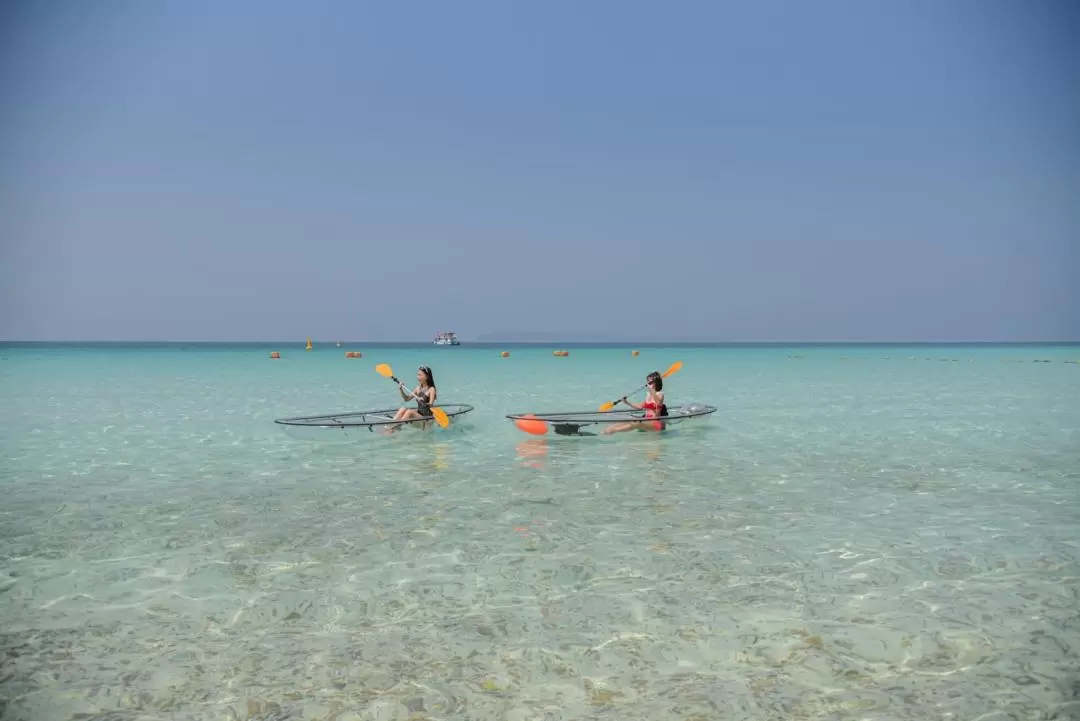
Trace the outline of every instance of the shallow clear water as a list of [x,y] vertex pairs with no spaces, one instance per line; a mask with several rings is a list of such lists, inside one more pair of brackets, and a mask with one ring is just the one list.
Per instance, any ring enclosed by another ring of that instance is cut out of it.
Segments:
[[[1079,347],[684,348],[572,349],[569,358],[552,357],[549,348],[448,348],[363,348],[364,359],[347,361],[333,345],[306,352],[299,347],[0,347],[0,491],[1,705],[3,719],[75,718],[447,719],[1044,718],[1080,716],[1080,366]],[[666,383],[669,401],[716,404],[712,419],[664,437],[634,433],[611,439],[540,439],[520,433],[502,416],[509,412],[587,410],[631,390],[678,359],[686,365]],[[278,417],[396,406],[394,386],[373,371],[383,361],[410,379],[421,361],[434,367],[442,401],[472,403],[476,409],[450,432],[372,435],[344,444],[293,440],[272,422]]]

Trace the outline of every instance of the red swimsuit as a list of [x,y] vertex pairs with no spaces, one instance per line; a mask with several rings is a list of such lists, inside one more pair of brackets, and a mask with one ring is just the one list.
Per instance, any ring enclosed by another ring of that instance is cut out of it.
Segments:
[[[646,418],[656,418],[658,415],[658,407],[655,402],[647,398],[642,406],[646,412]],[[654,430],[661,431],[664,429],[664,423],[659,421],[654,421],[652,425]]]

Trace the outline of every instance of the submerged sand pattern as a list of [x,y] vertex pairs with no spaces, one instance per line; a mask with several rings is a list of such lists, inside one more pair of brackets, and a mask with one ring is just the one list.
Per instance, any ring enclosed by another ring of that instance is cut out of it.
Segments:
[[[938,398],[939,380],[832,375],[818,366],[819,377],[762,378],[754,368],[726,369],[726,392],[706,374],[687,382],[728,407],[722,422],[669,439],[634,437],[610,443],[534,443],[481,416],[469,432],[449,439],[395,438],[376,448],[299,445],[269,428],[274,406],[228,369],[202,376],[194,392],[173,396],[142,378],[147,395],[133,399],[27,387],[4,416],[5,462],[0,531],[0,719],[511,719],[515,721],[578,719],[1080,719],[1080,493],[1080,424],[1075,381],[1003,381],[998,368],[983,384],[952,382],[953,396]],[[493,377],[476,404],[499,402],[499,377]],[[30,402],[32,392],[53,413],[76,411],[65,425]],[[1031,423],[1022,409],[1037,407],[1048,424]],[[92,403],[96,421],[74,431]],[[986,397],[1013,400],[989,409]],[[280,392],[301,406],[281,380]]]

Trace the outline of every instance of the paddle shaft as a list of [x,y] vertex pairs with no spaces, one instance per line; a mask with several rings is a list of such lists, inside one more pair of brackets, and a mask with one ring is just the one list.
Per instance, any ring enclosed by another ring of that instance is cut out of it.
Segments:
[[394,376],[391,376],[391,379],[397,383],[401,389],[401,390],[406,392],[411,400],[421,400],[414,391],[407,389],[404,383]]
[[[643,391],[649,387],[647,383],[632,393],[628,393],[617,400],[612,400],[612,403],[607,403],[600,407],[600,412],[605,413],[613,408],[618,404],[623,403],[626,399]],[[669,369],[665,370],[660,377],[665,378],[675,375],[683,366],[682,360],[676,360]]]
[[[425,399],[421,399],[414,391],[409,391],[405,386],[394,374],[390,366],[386,364],[379,364],[376,368],[376,372],[385,377],[389,378],[398,384],[403,393],[407,392],[410,399],[426,403]],[[439,426],[446,427],[449,423],[449,418],[443,410],[434,406],[430,406],[434,419]]]
[[408,394],[409,400],[415,400],[427,403],[427,398],[422,398],[416,394],[417,393],[406,388],[406,386],[400,380],[393,376],[391,376],[391,379],[398,383],[399,387]]
[[645,384],[637,389],[631,393],[624,396],[613,402],[616,404],[621,402],[625,402],[630,396],[635,395],[639,392],[647,388],[649,384]]

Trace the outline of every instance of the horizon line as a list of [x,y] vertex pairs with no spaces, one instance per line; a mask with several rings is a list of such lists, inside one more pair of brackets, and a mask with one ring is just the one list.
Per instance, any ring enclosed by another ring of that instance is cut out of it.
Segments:
[[[926,345],[944,344],[955,345],[983,345],[1080,344],[1080,339],[1047,339],[1025,340],[991,339],[966,340],[946,339],[835,340],[788,339],[782,340],[721,340],[691,339],[625,340],[619,339],[575,340],[563,339],[539,340],[463,341],[457,346],[438,346],[430,340],[407,339],[385,340],[322,340],[311,337],[312,345],[335,346],[339,343],[343,345],[430,345],[436,347],[450,347],[513,345],[527,345],[542,346],[555,344],[582,345],[594,344],[601,345],[731,345]],[[236,339],[222,340],[200,339],[154,339],[138,338],[116,339],[20,339],[2,338],[0,344],[113,344],[136,343],[171,344],[254,344],[305,345],[308,339],[256,339],[250,340]]]

